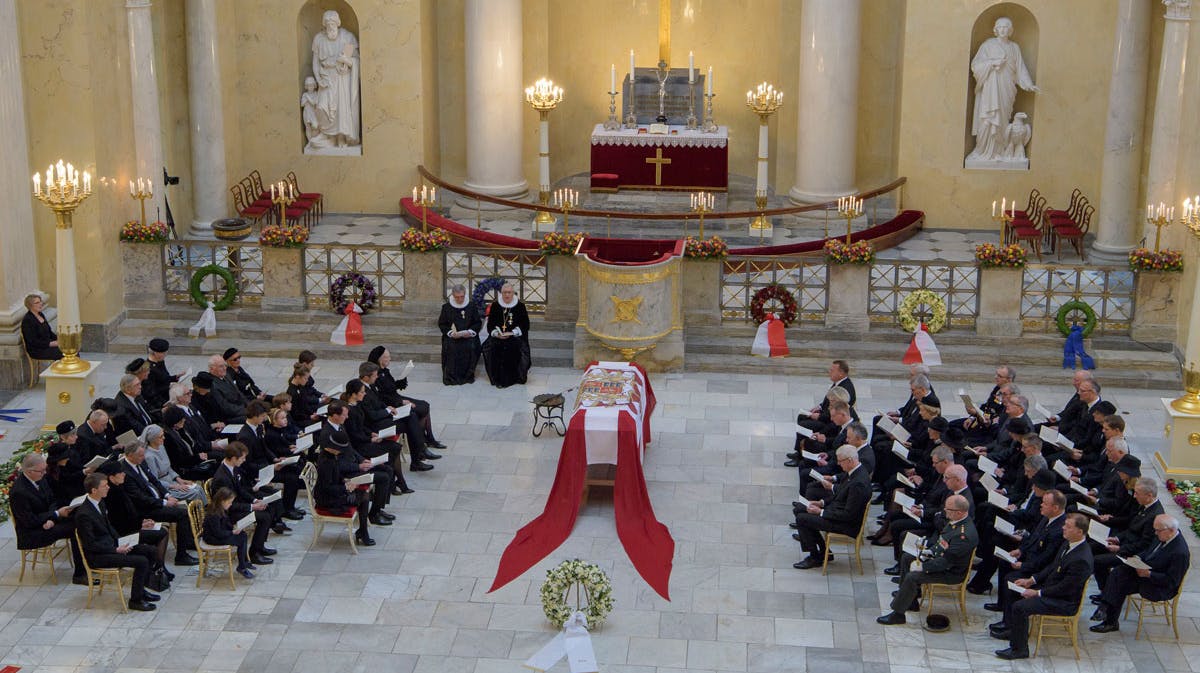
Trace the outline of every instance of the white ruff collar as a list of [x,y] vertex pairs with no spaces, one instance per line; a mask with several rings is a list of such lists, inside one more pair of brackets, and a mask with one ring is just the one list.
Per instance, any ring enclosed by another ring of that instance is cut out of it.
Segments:
[[468,305],[469,301],[465,296],[461,304],[454,301],[453,296],[448,298],[448,302],[453,308],[460,309],[464,308]]
[[497,297],[497,302],[501,307],[506,308],[512,308],[520,301],[515,295],[511,303],[505,304],[503,300]]

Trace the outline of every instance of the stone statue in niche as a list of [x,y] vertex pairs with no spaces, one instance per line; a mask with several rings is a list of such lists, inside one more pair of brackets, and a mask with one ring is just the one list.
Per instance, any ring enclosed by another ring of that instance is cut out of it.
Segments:
[[302,121],[304,125],[306,137],[309,141],[321,134],[316,111],[318,102],[317,85],[315,78],[310,76],[305,78],[304,86],[305,90],[301,97]]
[[[325,30],[315,36],[312,45],[312,66],[315,85],[315,103],[309,109],[310,91],[306,82],[306,90],[302,98],[305,130],[308,142],[304,149],[305,154],[346,155],[361,155],[358,42],[354,35],[341,27],[340,17],[335,10],[324,11],[322,22]],[[311,126],[307,114],[312,111],[315,123]]]
[[[975,146],[964,162],[966,168],[1028,169],[1028,161],[1024,156],[1024,145],[1028,140],[1021,144],[1021,159],[1006,158],[1007,134],[1010,125],[1009,120],[1017,121],[1012,115],[1018,87],[1023,90],[1033,92],[1038,91],[1023,61],[1019,45],[1011,39],[1013,29],[1012,20],[1002,16],[994,23],[994,36],[983,43],[972,60],[971,69],[975,82],[975,99],[971,134],[975,137]],[[1021,124],[1029,131],[1022,112]]]
[[1028,164],[1025,148],[1031,137],[1031,126],[1026,122],[1027,116],[1025,112],[1018,112],[1013,115],[1013,120],[1008,126],[1005,133],[1005,146],[1002,157],[1007,162],[1024,162],[1026,168]]

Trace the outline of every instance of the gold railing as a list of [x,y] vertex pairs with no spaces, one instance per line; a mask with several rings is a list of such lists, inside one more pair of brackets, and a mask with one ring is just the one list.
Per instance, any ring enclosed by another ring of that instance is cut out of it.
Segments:
[[[196,270],[202,267],[214,264],[228,269],[234,277],[238,289],[234,305],[256,305],[261,302],[264,283],[262,260],[262,250],[257,241],[237,242],[187,239],[162,242],[162,270],[163,288],[167,302],[192,303],[189,290],[190,283]],[[210,276],[201,282],[201,290],[207,294],[224,292],[217,276]]]
[[401,305],[405,296],[404,254],[398,247],[371,245],[308,244],[303,249],[303,286],[308,308],[323,308],[329,305],[328,293],[331,283],[344,274],[359,273],[372,282],[377,294],[377,307],[396,307]]
[[761,289],[771,285],[779,285],[789,292],[797,303],[797,325],[811,324],[823,325],[828,307],[828,270],[824,260],[786,260],[774,257],[730,257],[725,261],[721,278],[721,316],[723,320],[752,322],[750,306],[754,295]]
[[[548,294],[546,268],[543,255],[538,251],[486,248],[477,249],[455,248],[444,252],[444,278],[446,293],[456,284],[465,285],[468,296],[473,296],[477,283],[492,278],[501,278],[514,284],[517,294],[530,313],[539,314],[544,313]],[[488,299],[494,298],[495,292],[489,292]]]
[[1021,302],[1021,318],[1026,329],[1047,332],[1057,331],[1056,314],[1064,303],[1075,300],[1082,301],[1093,309],[1097,322],[1094,335],[1128,335],[1135,315],[1134,300],[1137,274],[1125,267],[1087,267],[1038,264],[1027,266],[1024,272]]

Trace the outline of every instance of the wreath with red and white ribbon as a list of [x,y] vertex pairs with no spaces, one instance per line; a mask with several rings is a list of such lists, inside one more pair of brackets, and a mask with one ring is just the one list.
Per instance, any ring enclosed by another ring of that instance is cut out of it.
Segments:
[[798,304],[790,292],[778,285],[770,285],[759,290],[753,295],[750,306],[751,316],[755,324],[760,324],[768,319],[773,312],[783,323],[785,327],[789,326],[797,320],[798,314]]

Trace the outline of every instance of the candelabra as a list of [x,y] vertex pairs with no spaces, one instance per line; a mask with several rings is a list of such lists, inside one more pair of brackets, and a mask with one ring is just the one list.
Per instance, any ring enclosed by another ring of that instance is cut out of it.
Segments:
[[130,194],[131,198],[139,201],[141,214],[140,223],[144,228],[146,224],[146,214],[145,201],[153,196],[153,180],[148,178],[144,179],[139,176],[136,183],[136,190],[134,180],[129,181]]
[[1010,225],[1015,217],[1015,199],[1010,207],[1007,198],[1002,198],[999,213],[997,216],[997,202],[994,200],[992,204],[992,219],[1000,224],[1001,244],[1009,244],[1009,239]]
[[616,115],[616,109],[615,98],[618,93],[615,90],[607,92],[610,98],[610,111],[609,116],[604,125],[604,129],[611,131],[619,130],[622,126],[621,122]]
[[698,120],[695,114],[694,105],[695,107],[695,94],[696,82],[693,80],[689,82],[689,109],[686,121],[686,125],[689,130],[696,130],[698,127]]
[[769,219],[765,217],[764,211],[768,202],[766,189],[756,190],[755,199],[755,206],[760,212],[759,216],[755,218],[751,221],[750,229],[760,231],[760,234],[773,228]]
[[430,206],[436,205],[436,187],[430,188],[423,184],[419,188],[415,186],[412,189],[412,200],[415,206],[421,207],[421,213],[422,233],[427,233],[427,211]]
[[75,258],[73,241],[72,214],[92,192],[91,176],[87,171],[81,174],[74,169],[73,165],[60,160],[46,169],[44,190],[40,173],[33,174],[34,196],[54,212],[56,220],[56,273],[58,300],[58,346],[64,356],[49,368],[56,374],[76,374],[87,372],[91,367],[90,363],[78,357],[82,342],[82,325],[80,320]]
[[[549,115],[563,99],[563,89],[546,78],[541,78],[525,90],[526,100],[539,114],[539,204],[548,207],[550,198],[549,139]],[[546,210],[541,210],[535,218],[535,227],[554,225],[554,217]]]
[[[1191,307],[1191,316],[1187,332],[1181,332],[1181,336],[1186,334],[1185,364],[1182,374],[1185,391],[1184,395],[1172,401],[1169,405],[1175,410],[1185,414],[1200,415],[1200,369],[1194,361],[1200,349],[1200,293],[1195,293]],[[1200,195],[1184,201],[1182,222],[1194,236],[1200,237]],[[1147,206],[1147,220],[1151,219],[1152,214],[1150,206]],[[1173,214],[1168,211],[1168,216]]]
[[1188,227],[1195,234],[1200,235],[1200,194],[1190,199],[1185,199],[1183,206],[1183,214],[1181,223]]
[[708,192],[700,192],[691,194],[691,210],[699,215],[699,238],[703,240],[704,234],[704,216],[708,213],[713,212],[715,205],[715,195]]
[[570,188],[563,188],[556,191],[554,195],[554,205],[562,211],[564,216],[564,226],[563,231],[564,235],[569,234],[569,212],[578,207],[578,191]]
[[846,243],[851,244],[852,226],[852,221],[863,214],[863,199],[852,196],[839,198],[838,203],[838,215],[846,220]]
[[705,119],[702,128],[703,133],[716,133],[719,129],[713,117],[713,106],[712,99],[717,95],[711,92],[704,94],[706,104]]
[[295,187],[286,181],[271,184],[271,202],[279,207],[279,220],[280,226],[287,226],[286,213],[286,209],[296,200]]
[[[1173,221],[1174,207],[1167,207],[1161,201],[1156,209],[1151,205],[1147,204],[1147,215],[1146,220],[1148,224],[1156,228],[1155,244],[1154,248],[1155,252],[1160,252],[1161,234],[1162,228],[1170,225]],[[1189,216],[1189,202],[1185,201],[1185,223]]]
[[[770,116],[782,106],[783,92],[775,90],[772,85],[764,82],[753,91],[747,91],[746,105],[757,114],[760,120],[756,184],[756,204],[759,204],[758,194],[762,194],[760,209],[765,208],[768,176],[769,122]],[[750,224],[752,229],[770,228],[770,223],[761,215]]]

